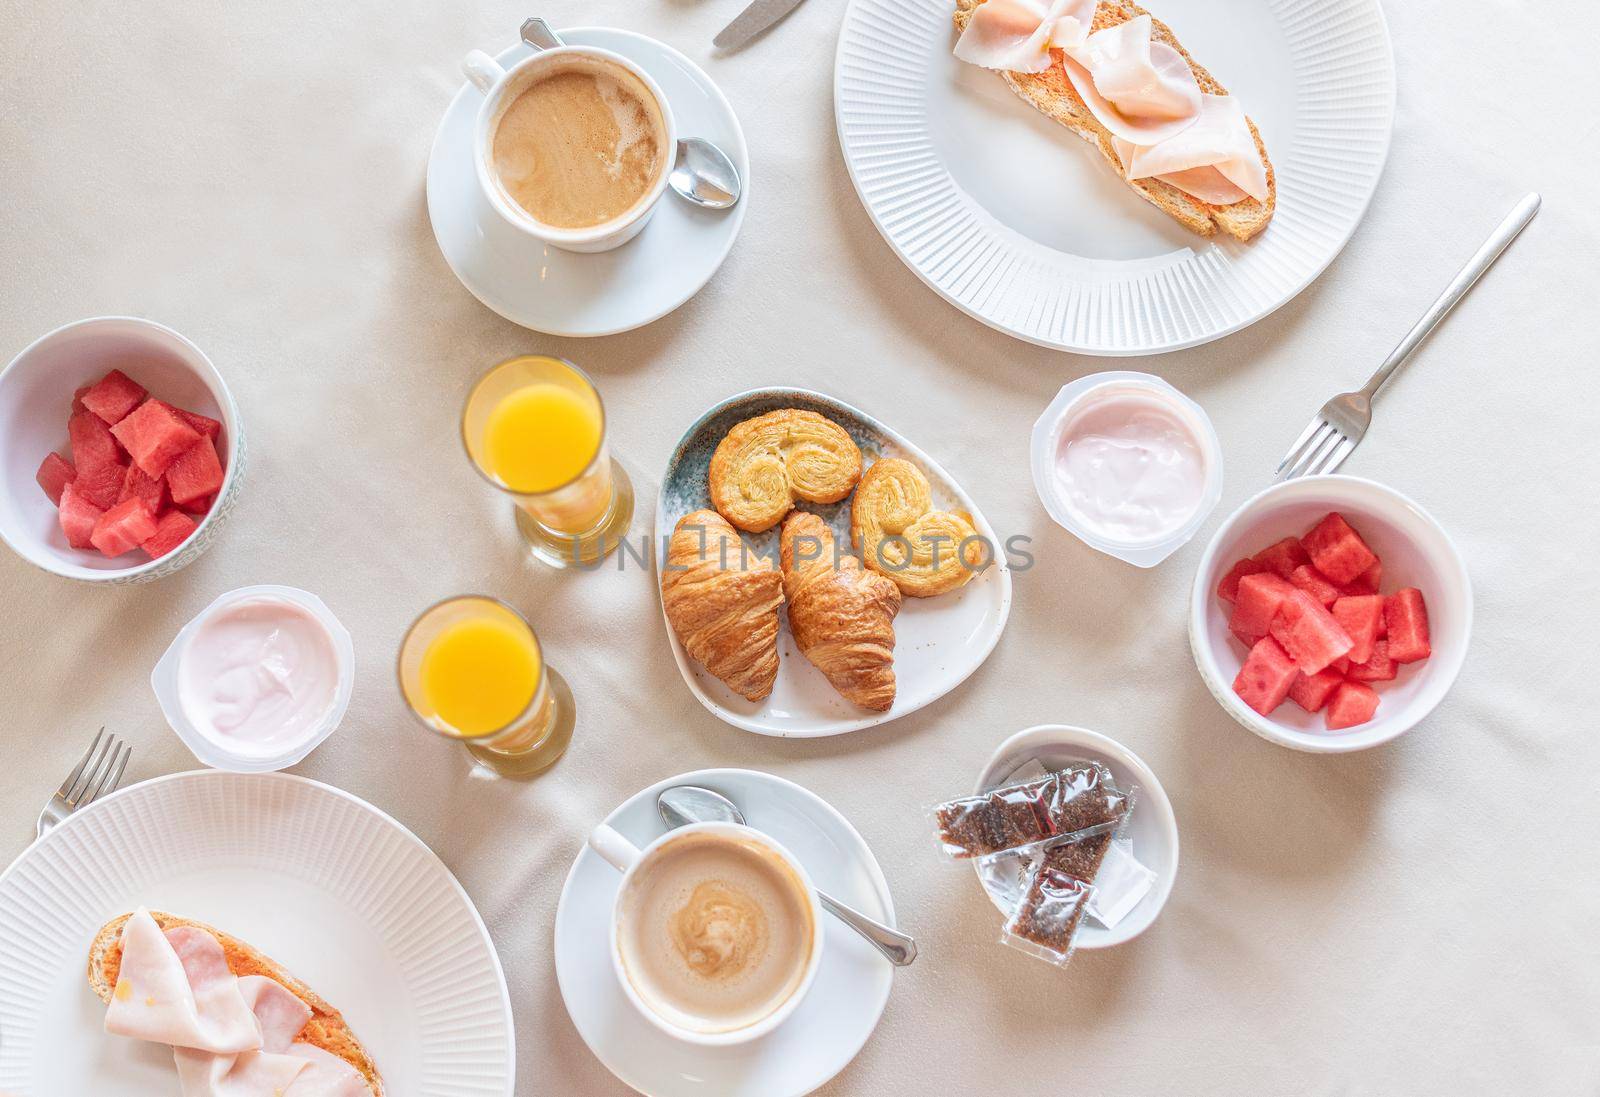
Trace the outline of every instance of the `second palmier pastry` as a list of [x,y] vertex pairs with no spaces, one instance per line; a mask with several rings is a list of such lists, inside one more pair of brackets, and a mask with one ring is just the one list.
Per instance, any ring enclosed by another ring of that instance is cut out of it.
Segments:
[[709,492],[714,507],[730,524],[748,532],[762,532],[777,524],[793,507],[796,500],[822,504],[838,502],[848,496],[861,477],[862,458],[859,448],[843,428],[818,413],[796,409],[781,409],[743,421],[733,427],[717,446],[709,466]]
[[893,705],[896,687],[893,666],[894,631],[892,621],[901,606],[901,593],[892,581],[862,568],[854,556],[836,553],[834,537],[825,523],[814,514],[796,511],[785,519],[781,532],[781,562],[790,623],[798,648],[846,699],[869,710],[886,711]]
[[985,563],[987,546],[981,542],[968,514],[934,509],[929,481],[917,466],[903,459],[892,458],[876,461],[865,474],[851,504],[852,542],[867,567],[889,577],[905,595],[930,598],[964,585]]
[[680,518],[668,543],[665,564],[661,573],[661,594],[668,622],[690,656],[736,692],[753,702],[771,694],[778,668],[778,611],[783,601],[782,577],[770,559],[747,550],[736,531],[712,510],[696,510]]

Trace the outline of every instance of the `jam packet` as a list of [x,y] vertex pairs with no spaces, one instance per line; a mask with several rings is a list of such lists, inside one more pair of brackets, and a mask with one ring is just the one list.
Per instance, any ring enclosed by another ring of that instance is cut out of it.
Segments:
[[931,809],[942,853],[949,859],[989,858],[1011,851],[1027,851],[1042,844],[1108,832],[1124,821],[1131,803],[1129,796],[1113,784],[1108,769],[1099,762],[1085,762],[982,794],[948,801]]
[[1094,889],[1092,884],[1051,866],[1046,859],[1040,859],[1030,874],[1023,897],[1005,924],[1000,939],[1001,943],[1020,950],[1057,967],[1064,967],[1072,956],[1076,937]]

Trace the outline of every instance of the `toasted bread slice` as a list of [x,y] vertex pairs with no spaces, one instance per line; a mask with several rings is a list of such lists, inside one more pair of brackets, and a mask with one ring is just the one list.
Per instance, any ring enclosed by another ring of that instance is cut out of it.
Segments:
[[[1248,240],[1266,227],[1274,212],[1276,200],[1275,173],[1256,125],[1247,119],[1266,170],[1268,193],[1265,203],[1249,197],[1225,207],[1207,203],[1155,178],[1127,181],[1110,132],[1093,116],[1065,74],[1060,51],[1051,51],[1056,63],[1042,73],[998,72],[1019,97],[1098,148],[1114,172],[1145,199],[1199,235],[1213,236],[1218,228],[1241,240]],[[1176,49],[1190,66],[1202,92],[1217,95],[1229,94],[1208,72],[1191,57],[1164,23],[1152,17],[1152,38]],[[1132,0],[1099,0],[1092,28],[1098,31],[1149,14]],[[956,0],[955,26],[963,31],[973,12],[984,0]]]
[[[312,1015],[296,1039],[339,1057],[361,1074],[375,1097],[383,1097],[385,1090],[375,1064],[337,1010],[280,966],[244,942],[202,923],[153,910],[151,916],[163,931],[180,926],[194,927],[210,933],[222,946],[231,972],[236,976],[261,975],[273,979],[301,999],[312,1010]],[[109,1004],[120,973],[123,928],[131,914],[125,914],[111,920],[99,930],[90,946],[87,970],[89,985],[101,1000]]]

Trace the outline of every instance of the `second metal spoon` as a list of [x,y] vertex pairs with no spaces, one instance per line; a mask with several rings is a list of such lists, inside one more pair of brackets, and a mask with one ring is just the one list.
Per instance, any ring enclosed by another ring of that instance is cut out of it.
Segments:
[[[684,785],[666,789],[658,797],[658,810],[668,826],[674,828],[696,822],[719,821],[748,825],[738,806],[724,796],[703,787]],[[896,966],[908,966],[917,957],[917,945],[912,937],[872,919],[817,889],[817,895],[822,906],[863,937]]]

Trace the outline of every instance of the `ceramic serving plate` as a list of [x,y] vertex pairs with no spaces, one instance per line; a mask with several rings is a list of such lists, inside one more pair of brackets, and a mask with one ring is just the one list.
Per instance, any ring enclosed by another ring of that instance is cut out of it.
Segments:
[[0,878],[0,1093],[42,1097],[95,1094],[122,1097],[170,1097],[179,1087],[170,1049],[104,1033],[104,1007],[85,981],[87,949],[101,924],[140,905],[192,918],[249,941],[336,1006],[374,1058],[389,1094],[402,1097],[512,1097],[516,1050],[509,994],[493,944],[472,902],[443,862],[397,821],[347,792],[288,774],[235,774],[209,770],[175,774],[127,787],[76,813],[33,845]]
[[1278,203],[1273,222],[1251,242],[1196,236],[1132,192],[1089,145],[1015,96],[996,74],[954,59],[953,0],[851,0],[840,35],[835,70],[836,123],[846,163],[864,206],[891,248],[923,281],[952,304],[992,327],[1045,347],[1102,355],[1152,354],[1192,346],[1241,330],[1293,298],[1339,253],[1366,211],[1387,155],[1394,111],[1395,77],[1389,37],[1378,0],[1148,0],[1151,11],[1243,105],[1262,133],[1278,180]]
[[[958,590],[933,598],[906,598],[895,622],[896,702],[887,713],[872,713],[844,700],[796,648],[785,613],[780,613],[779,671],[773,693],[759,703],[745,700],[690,659],[667,623],[667,638],[687,685],[706,708],[730,724],[760,734],[787,737],[818,737],[862,730],[914,712],[958,686],[986,660],[1002,633],[1011,605],[1012,583],[1000,540],[971,498],[926,453],[884,424],[854,407],[818,393],[786,387],[747,391],[716,404],[689,428],[671,455],[662,478],[655,523],[657,589],[664,559],[661,546],[683,514],[710,506],[707,477],[712,453],[736,423],[783,407],[813,411],[832,419],[848,432],[862,451],[864,468],[879,458],[898,457],[914,462],[930,480],[935,507],[968,512],[977,531],[997,548],[995,563]],[[849,547],[849,499],[830,505],[800,504],[827,520],[841,547]],[[752,551],[777,559],[778,526],[764,533],[742,535]]]

